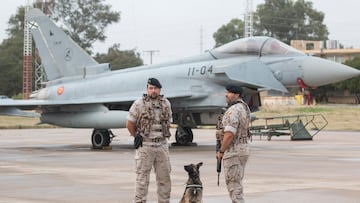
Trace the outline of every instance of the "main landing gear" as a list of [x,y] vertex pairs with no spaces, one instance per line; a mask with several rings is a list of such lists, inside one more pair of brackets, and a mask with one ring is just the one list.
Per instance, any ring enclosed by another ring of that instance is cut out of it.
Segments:
[[114,135],[111,131],[112,130],[104,129],[94,129],[92,134],[92,138],[91,138],[93,149],[104,149],[104,147],[109,147],[110,144],[112,140],[115,136]]

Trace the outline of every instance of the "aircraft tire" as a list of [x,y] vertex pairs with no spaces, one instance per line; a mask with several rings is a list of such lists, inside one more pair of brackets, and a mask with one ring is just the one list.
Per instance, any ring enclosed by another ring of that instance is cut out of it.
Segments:
[[186,145],[190,143],[192,143],[193,139],[193,133],[190,127],[182,127],[181,129],[177,129],[175,134],[176,142],[177,143],[181,145]]
[[105,129],[94,129],[93,133],[92,134],[92,144],[94,149],[102,149],[104,147],[109,146],[109,145],[111,141],[109,131]]

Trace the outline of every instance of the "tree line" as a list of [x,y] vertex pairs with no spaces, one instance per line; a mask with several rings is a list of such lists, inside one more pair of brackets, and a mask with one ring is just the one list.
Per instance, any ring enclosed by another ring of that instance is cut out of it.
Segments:
[[[50,1],[45,4],[39,4],[35,3],[33,7],[42,8],[56,23],[61,25],[62,29],[77,43],[100,63],[106,62],[111,64],[113,70],[143,65],[143,61],[136,50],[120,50],[120,43],[114,44],[108,48],[107,53],[93,53],[93,43],[97,41],[103,42],[106,38],[105,29],[110,24],[120,22],[120,11],[113,11],[110,5],[105,4],[103,0],[59,0],[57,1]],[[327,40],[329,33],[326,25],[323,23],[325,15],[323,12],[315,10],[311,1],[301,0],[294,1],[290,0],[267,0],[262,4],[258,5],[254,14],[254,36],[268,36],[276,38],[285,43],[289,44],[291,39],[314,40]],[[10,97],[14,97],[22,92],[22,72],[24,21],[25,7],[19,7],[16,13],[9,18],[7,31],[8,37],[0,43],[0,95],[6,95]],[[215,47],[220,46],[230,41],[244,37],[244,20],[234,18],[228,23],[220,27],[213,35],[215,42]],[[319,98],[327,91],[332,90],[348,90],[353,93],[360,93],[360,77],[358,77],[335,84],[319,87],[316,91]],[[354,59],[345,63],[355,68],[360,69],[360,56]]]

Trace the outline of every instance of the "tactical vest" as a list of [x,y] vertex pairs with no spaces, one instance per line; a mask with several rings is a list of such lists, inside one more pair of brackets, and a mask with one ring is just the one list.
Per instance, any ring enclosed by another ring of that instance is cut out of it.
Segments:
[[[249,126],[250,118],[250,110],[247,104],[242,100],[239,100],[234,103],[226,108],[222,109],[222,113],[218,116],[218,118],[216,126],[216,139],[222,141],[224,136],[224,130],[222,122],[225,112],[232,106],[236,104],[240,103],[244,106],[246,111],[247,111],[246,117],[246,126]],[[237,140],[235,139],[232,140],[232,144],[240,142],[240,139],[247,138],[249,137],[249,128],[247,127],[248,128],[244,131],[246,132],[236,132],[241,134],[238,136],[236,136]],[[236,128],[239,129],[239,126]],[[239,125],[241,124],[240,122]]]
[[[163,98],[163,96],[159,96],[155,101],[148,96],[149,95],[144,94],[143,98],[142,98],[144,106],[144,109],[141,114],[138,120],[137,119],[137,124],[138,128],[137,129],[138,133],[144,137],[149,137],[149,135],[153,132],[151,131],[161,132],[162,136],[165,137],[169,137],[171,136],[169,128],[170,128],[170,117],[171,119],[170,111],[169,107],[166,102],[166,99]],[[156,118],[155,109],[159,109],[160,113],[159,118]]]
[[[234,139],[233,142],[235,144],[242,143],[242,140],[240,139],[246,140],[244,141],[248,142],[248,138],[250,137],[249,129],[250,119],[250,114],[251,112],[247,104],[242,100],[240,100],[240,102],[243,106],[246,111],[245,128],[243,132],[238,132],[238,136],[236,137],[239,139]],[[238,124],[240,125],[241,123]],[[238,127],[239,130],[239,125]]]

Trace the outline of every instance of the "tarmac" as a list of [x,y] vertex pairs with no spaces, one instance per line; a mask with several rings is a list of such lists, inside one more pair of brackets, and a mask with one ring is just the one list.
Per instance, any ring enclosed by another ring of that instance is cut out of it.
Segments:
[[[127,203],[132,202],[135,182],[133,141],[126,129],[114,129],[113,133],[118,136],[113,140],[110,150],[91,150],[91,129],[79,129],[57,128],[51,129],[0,130],[0,202],[42,203],[47,202],[108,202]],[[245,198],[247,203],[313,203],[360,203],[360,132],[322,131],[316,135],[312,141],[290,141],[290,137],[275,137],[269,142],[266,138],[254,137],[251,143],[251,155],[245,170],[244,187]],[[224,179],[223,172],[220,176],[220,186],[217,186],[217,180],[215,150],[215,131],[210,129],[193,129],[194,139],[198,146],[170,146],[170,156],[172,167],[172,185],[171,202],[179,202],[184,191],[187,174],[182,166],[192,163],[204,162],[200,169],[203,186],[203,203],[230,202]],[[148,202],[157,203],[155,176],[152,172],[149,189]],[[173,136],[169,142],[175,141]]]

